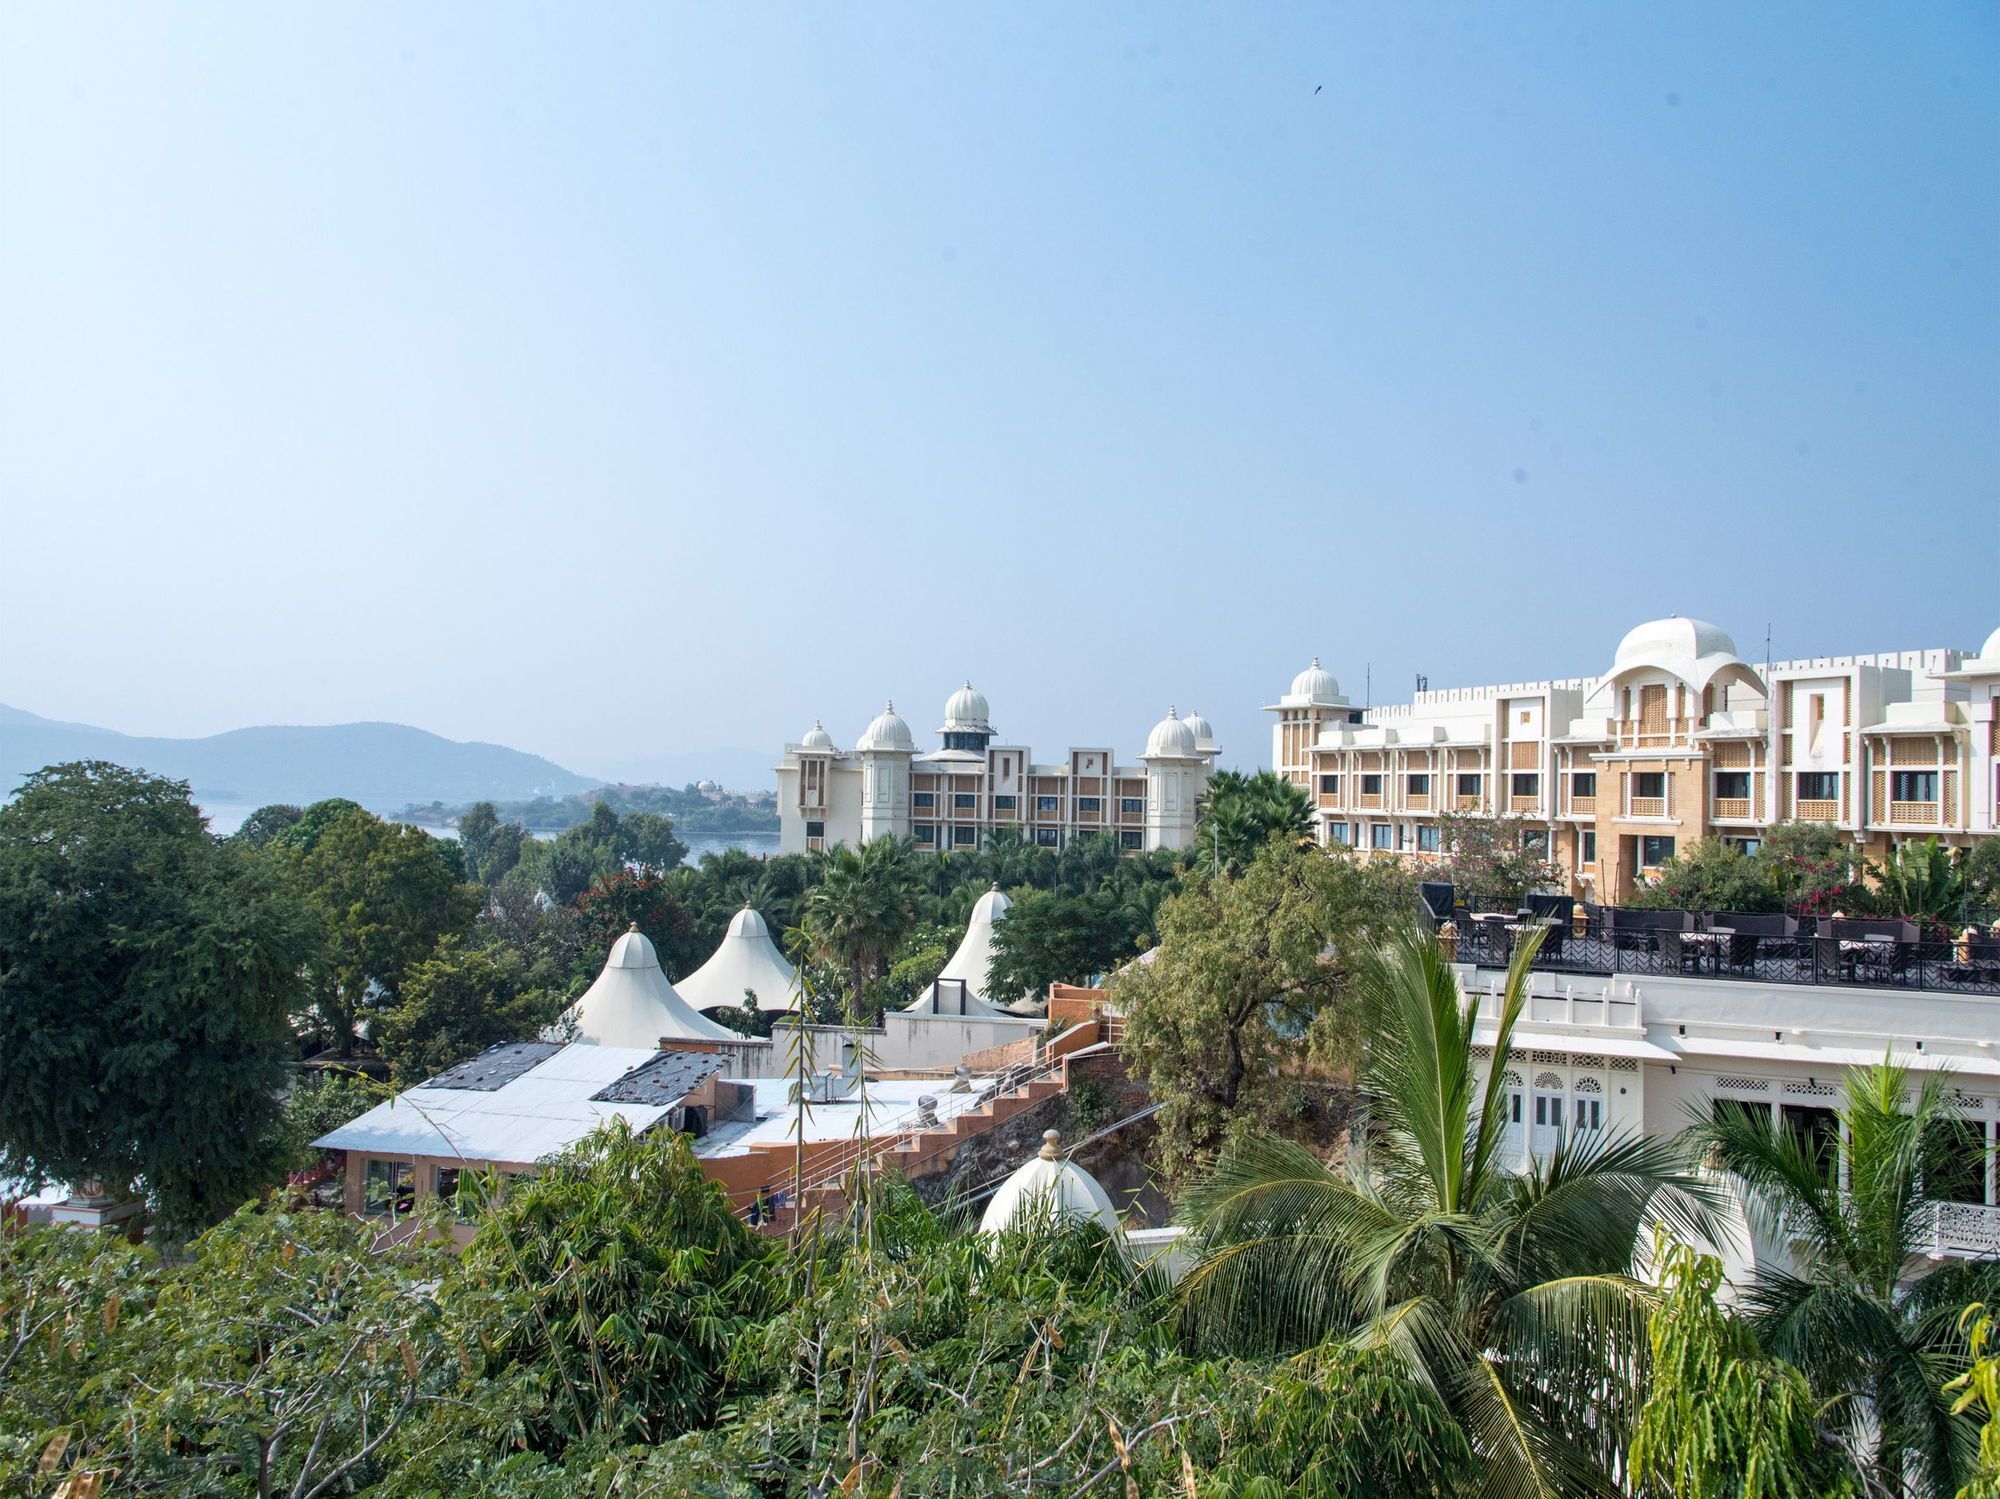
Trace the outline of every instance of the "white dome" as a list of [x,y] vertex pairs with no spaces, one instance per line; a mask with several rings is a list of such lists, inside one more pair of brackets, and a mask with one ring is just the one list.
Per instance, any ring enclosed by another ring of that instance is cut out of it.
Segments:
[[1996,629],[1987,638],[1978,654],[1979,659],[1986,660],[2000,658],[2000,629]]
[[1731,636],[1717,627],[1704,621],[1674,616],[1645,623],[1628,632],[1619,643],[1614,659],[1614,672],[1637,666],[1656,666],[1677,659],[1691,662],[1710,655],[1738,656]]
[[579,1043],[655,1049],[664,1041],[702,1039],[738,1041],[740,1035],[706,1019],[689,1006],[665,975],[652,944],[635,926],[616,940],[599,976],[571,1008]]
[[1169,714],[1154,727],[1149,735],[1142,759],[1157,758],[1197,758],[1199,753],[1196,736],[1187,722],[1179,719],[1171,707]]
[[1191,713],[1183,722],[1195,738],[1197,751],[1204,755],[1219,753],[1220,747],[1215,741],[1212,727],[1207,720],[1196,711]]
[[990,733],[989,706],[985,697],[974,689],[968,680],[962,688],[952,694],[945,707],[945,722],[940,732],[959,732],[964,731]]
[[743,1006],[746,991],[753,995],[756,1009],[778,1013],[792,1009],[797,999],[797,973],[772,940],[767,921],[748,904],[731,919],[725,937],[709,960],[676,986],[682,998],[696,1010]]
[[891,701],[880,714],[870,723],[856,747],[860,751],[901,751],[914,752],[914,741],[908,725],[895,711]]
[[1333,676],[1322,668],[1318,657],[1314,657],[1309,667],[1297,675],[1293,680],[1288,697],[1310,704],[1331,704],[1341,701],[1339,684]]
[[[820,721],[816,719],[814,725],[800,740],[800,748],[808,750],[831,750],[835,747],[831,736]],[[707,782],[697,789],[707,789]]]
[[1051,1226],[1066,1220],[1090,1222],[1115,1235],[1120,1228],[1116,1210],[1102,1186],[1083,1168],[1060,1158],[1057,1130],[1047,1130],[1040,1151],[1008,1177],[995,1192],[982,1217],[981,1233],[990,1236],[1028,1227]]
[[1645,623],[1628,632],[1619,644],[1607,683],[1629,672],[1648,669],[1666,672],[1699,691],[1724,672],[1762,687],[1754,672],[1739,659],[1732,637],[1711,623],[1677,616]]

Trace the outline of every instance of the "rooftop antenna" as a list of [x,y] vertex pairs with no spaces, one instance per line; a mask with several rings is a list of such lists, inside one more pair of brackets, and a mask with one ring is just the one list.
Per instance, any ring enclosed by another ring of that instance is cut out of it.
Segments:
[[1428,680],[1426,674],[1418,673],[1415,678],[1415,692],[1422,693],[1428,690]]
[[1364,708],[1372,708],[1372,662],[1365,663],[1364,684]]

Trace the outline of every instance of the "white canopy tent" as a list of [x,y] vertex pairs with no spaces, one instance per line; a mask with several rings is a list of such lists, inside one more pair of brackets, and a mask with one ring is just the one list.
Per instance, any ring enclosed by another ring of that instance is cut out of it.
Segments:
[[767,1012],[790,1011],[797,999],[797,971],[782,955],[771,936],[769,927],[762,915],[747,905],[731,919],[726,935],[710,959],[676,986],[679,996],[695,1010],[743,1006],[746,992],[753,996],[755,1009]]
[[994,947],[995,929],[1012,905],[996,884],[979,898],[972,911],[966,935],[941,971],[937,980],[905,1009],[905,1013],[920,1015],[948,1015],[987,1019],[1020,1019],[985,999]]
[[743,1036],[703,1017],[683,999],[665,975],[653,945],[635,926],[616,941],[599,976],[568,1012],[577,1025],[575,1040],[588,1044],[654,1049],[677,1040],[743,1041]]

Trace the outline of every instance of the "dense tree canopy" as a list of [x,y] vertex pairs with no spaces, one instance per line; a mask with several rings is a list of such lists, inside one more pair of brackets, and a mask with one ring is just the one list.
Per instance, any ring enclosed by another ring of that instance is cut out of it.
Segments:
[[278,1103],[292,1046],[286,1017],[300,1005],[304,933],[297,911],[258,869],[249,848],[212,839],[185,785],[96,761],[38,771],[0,812],[0,1175],[141,1187],[170,1225],[200,1224],[230,1212],[276,1168]]

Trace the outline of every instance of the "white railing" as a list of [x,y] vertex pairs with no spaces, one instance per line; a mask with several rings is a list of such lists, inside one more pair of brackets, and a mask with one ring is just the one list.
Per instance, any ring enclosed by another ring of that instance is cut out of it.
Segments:
[[[865,1114],[857,1122],[858,1134],[815,1160],[811,1173],[795,1183],[788,1172],[772,1184],[793,1196],[790,1203],[795,1212],[804,1212],[803,1200],[810,1193],[837,1185],[851,1175],[861,1163],[892,1155],[902,1144],[951,1129],[956,1120],[1001,1097],[1021,1091],[1037,1081],[1050,1080],[1062,1074],[1065,1058],[1059,1057],[1035,1063],[1021,1064],[1005,1069],[964,1108],[950,1114],[929,1114],[919,1105],[876,1126]],[[739,1210],[738,1217],[748,1216],[749,1207]],[[808,1150],[817,1142],[807,1141]]]
[[1925,1205],[1917,1224],[1920,1252],[1939,1257],[1982,1257],[2000,1255],[2000,1206],[1947,1202],[1932,1202]]

